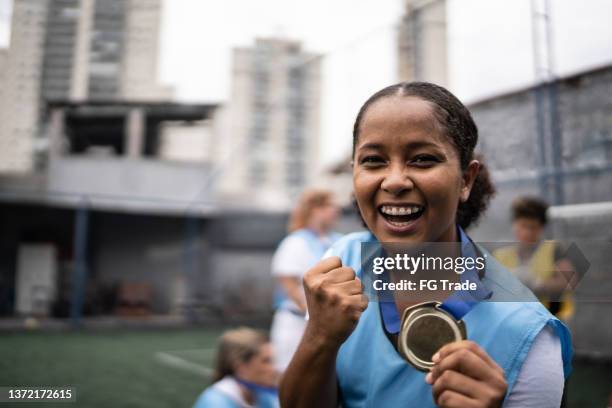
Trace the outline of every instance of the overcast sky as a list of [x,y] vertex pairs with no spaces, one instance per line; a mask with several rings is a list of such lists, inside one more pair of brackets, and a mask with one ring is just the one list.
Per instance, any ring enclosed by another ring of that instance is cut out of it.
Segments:
[[[180,98],[191,100],[226,100],[230,88],[231,46],[251,44],[255,36],[282,35],[303,40],[306,49],[326,54],[323,63],[323,85],[321,157],[326,162],[332,161],[350,149],[350,132],[355,114],[362,102],[374,91],[396,81],[395,39],[397,22],[402,10],[402,0],[320,0],[298,1],[276,0],[227,0],[223,1],[174,0],[165,2],[164,21],[162,78],[174,84]],[[531,84],[534,79],[531,0],[448,0],[449,75],[450,87],[462,100],[468,102]],[[612,62],[612,0],[552,0],[553,51],[556,73],[561,75]]]
[[[235,0],[213,1],[191,0],[165,0],[162,18],[162,40],[160,76],[163,81],[174,86],[178,101],[226,102],[230,89],[231,47],[251,44],[256,36],[280,35],[302,40],[307,50],[323,54],[323,81],[321,158],[328,163],[349,150],[352,121],[359,106],[371,93],[396,80],[395,38],[397,21],[401,13],[402,0],[311,0],[307,1],[273,0]],[[451,90],[466,102],[472,101],[530,84],[534,78],[530,0],[448,0],[449,77]],[[612,62],[612,0],[551,0],[554,47],[553,51],[556,73],[563,75]],[[7,38],[7,19],[10,0],[0,0],[0,43]]]

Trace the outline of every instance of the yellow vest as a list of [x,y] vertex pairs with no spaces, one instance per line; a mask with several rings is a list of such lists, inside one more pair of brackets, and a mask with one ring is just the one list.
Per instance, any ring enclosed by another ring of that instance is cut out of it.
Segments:
[[[528,267],[534,277],[540,280],[545,280],[551,277],[555,270],[555,248],[556,246],[554,241],[542,241],[538,247],[534,252],[528,262]],[[511,271],[520,266],[520,260],[517,245],[500,248],[494,251],[493,254],[498,260],[503,265]],[[566,321],[574,315],[574,304],[572,296],[566,292],[562,297],[559,311],[557,313],[557,317]],[[539,296],[540,301],[548,308],[550,302],[545,296]]]

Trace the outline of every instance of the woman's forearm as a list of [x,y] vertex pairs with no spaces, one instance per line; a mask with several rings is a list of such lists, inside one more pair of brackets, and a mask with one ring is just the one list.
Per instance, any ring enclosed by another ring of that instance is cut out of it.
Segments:
[[278,281],[285,291],[288,297],[304,312],[306,311],[305,301],[301,285],[298,279],[294,277],[288,277],[282,276],[278,278]]
[[313,407],[324,408],[335,408],[338,404],[337,384],[335,366],[339,345],[330,345],[307,328],[300,344],[289,366],[282,377],[280,387],[280,400],[282,408],[309,408]]
[[304,277],[305,294],[310,317],[300,344],[281,382],[280,391],[280,399],[282,408],[335,408],[338,403],[338,393],[335,367],[337,354],[341,345],[350,335],[355,328],[361,315],[368,305],[368,299],[363,293],[363,285],[352,268],[342,266],[340,257],[330,257],[322,260],[307,272]]

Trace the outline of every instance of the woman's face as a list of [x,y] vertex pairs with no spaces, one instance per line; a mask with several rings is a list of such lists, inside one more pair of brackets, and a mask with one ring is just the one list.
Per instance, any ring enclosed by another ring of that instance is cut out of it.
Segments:
[[322,227],[326,230],[332,229],[336,223],[339,217],[340,213],[340,207],[334,201],[330,201],[330,202],[314,208],[311,213],[311,221]]
[[515,238],[521,243],[530,244],[537,243],[541,238],[543,234],[545,226],[541,222],[541,221],[535,218],[524,217],[520,217],[513,221],[512,226]]
[[259,352],[252,357],[252,358],[236,367],[236,375],[243,380],[266,386],[275,386],[277,382],[277,373],[274,365],[272,347],[270,343],[266,343],[260,347]]
[[456,240],[455,224],[456,212],[459,201],[467,199],[479,167],[478,162],[472,161],[464,175],[461,171],[458,152],[446,135],[442,134],[429,103],[417,97],[389,96],[378,100],[369,107],[362,119],[354,156],[353,175],[355,195],[364,221],[380,242],[428,242]]

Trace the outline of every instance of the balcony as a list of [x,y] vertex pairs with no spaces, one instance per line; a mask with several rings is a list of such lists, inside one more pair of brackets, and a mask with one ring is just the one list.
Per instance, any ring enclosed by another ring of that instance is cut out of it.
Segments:
[[80,104],[55,102],[49,105],[48,126],[50,144],[47,177],[47,193],[55,202],[59,201],[74,205],[81,203],[103,209],[127,211],[182,214],[186,212],[212,208],[214,184],[211,179],[212,165],[204,151],[201,158],[191,156],[183,161],[176,157],[176,149],[172,151],[172,138],[189,136],[197,148],[205,151],[206,145],[196,140],[210,137],[206,130],[214,111],[214,105],[195,105],[100,102]]
[[210,181],[210,164],[205,164],[171,162],[152,159],[132,159],[117,157],[100,158],[92,157],[67,156],[52,160],[49,165],[48,178],[48,192],[57,199],[76,204],[83,201],[94,207],[127,211],[162,213],[180,213],[209,207],[212,199],[212,185]]

